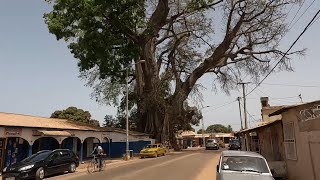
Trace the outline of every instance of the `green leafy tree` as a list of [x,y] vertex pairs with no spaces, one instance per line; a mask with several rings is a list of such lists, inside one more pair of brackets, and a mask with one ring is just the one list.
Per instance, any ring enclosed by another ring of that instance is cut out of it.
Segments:
[[103,128],[104,127],[110,127],[117,128],[118,126],[118,122],[116,118],[115,118],[111,115],[106,115],[104,118]]
[[230,132],[233,132],[233,130],[231,126],[232,125],[229,125],[227,126],[228,132],[232,133]]
[[232,132],[232,129],[230,125],[227,127],[223,125],[219,124],[213,124],[215,125],[211,125],[207,127],[206,132],[209,133],[228,133]]
[[100,122],[98,120],[92,119],[89,121],[89,124],[99,127],[100,127]]
[[[130,83],[130,103],[135,105],[141,121],[138,128],[160,140],[165,141],[169,134],[171,142],[175,143],[174,134],[177,130],[189,127],[193,120],[189,115],[196,112],[192,109],[183,107],[187,99],[199,101],[203,99],[200,92],[202,86],[196,82],[204,75],[213,76],[214,86],[219,85],[226,93],[236,88],[236,84],[246,74],[252,77],[253,81],[258,81],[259,77],[269,72],[271,64],[282,56],[286,55],[280,63],[277,70],[292,70],[289,61],[294,54],[303,54],[304,51],[290,52],[286,54],[279,48],[278,43],[281,38],[287,31],[287,9],[293,5],[298,4],[301,0],[224,0],[188,0],[184,1],[162,0],[153,1],[145,0],[127,0],[123,1],[115,0],[102,1],[90,0],[47,0],[53,7],[52,11],[45,14],[44,17],[50,33],[54,34],[58,40],[62,39],[67,42],[72,54],[78,59],[78,65],[81,73],[80,77],[87,80],[89,86],[94,89],[92,96],[99,102],[109,104],[118,104],[119,96],[123,96],[125,84]],[[126,66],[129,71],[129,82],[126,81]],[[138,63],[134,66],[128,67],[133,62]],[[139,63],[143,59],[145,63]]]
[[200,129],[197,131],[197,135],[198,134],[206,133],[206,130],[202,129]]
[[74,107],[69,107],[64,110],[58,110],[52,113],[50,117],[53,118],[65,119],[80,122],[90,124],[97,126],[101,126],[100,125],[99,121],[92,119],[91,120],[91,115],[89,111],[85,111],[82,109],[81,109]]

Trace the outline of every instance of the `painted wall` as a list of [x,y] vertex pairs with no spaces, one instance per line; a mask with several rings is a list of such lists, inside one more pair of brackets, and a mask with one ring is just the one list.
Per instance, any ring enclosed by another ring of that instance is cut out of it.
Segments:
[[288,172],[288,179],[293,180],[299,180],[303,179],[312,180],[316,180],[320,179],[320,153],[319,155],[320,149],[320,131],[309,131],[301,132],[298,125],[297,113],[299,113],[297,109],[290,109],[290,110],[282,114],[283,118],[283,124],[289,122],[294,122],[295,137],[297,156],[297,160],[292,160],[286,159],[286,161]]
[[[126,134],[117,132],[103,132],[89,131],[67,130],[63,130],[69,132],[72,136],[80,139],[79,143],[80,142],[85,144],[83,155],[84,158],[88,156],[92,152],[93,148],[93,144],[101,142],[105,152],[112,157],[121,157],[125,153],[126,139]],[[10,133],[5,134],[5,128],[0,126],[0,137],[10,138],[17,137],[23,138],[27,141],[29,145],[33,145],[35,141],[44,136],[33,136],[33,130],[39,130],[41,129],[29,128],[19,128],[18,134]],[[153,139],[151,139],[147,136],[137,136],[129,135],[129,149],[134,151],[132,153],[139,153],[142,148],[148,144],[154,143],[156,141]],[[77,150],[76,154],[80,155],[80,145],[82,144],[77,144],[76,141],[72,143],[72,138],[66,139],[69,137],[52,137],[57,140],[59,144],[63,144],[63,148]],[[66,141],[62,143],[65,139]],[[83,142],[86,140],[86,143]],[[94,138],[94,140],[91,139]]]

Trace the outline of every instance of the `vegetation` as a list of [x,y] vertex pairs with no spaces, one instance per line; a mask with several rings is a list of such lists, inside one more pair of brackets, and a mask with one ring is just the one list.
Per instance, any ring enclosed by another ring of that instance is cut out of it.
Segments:
[[215,125],[211,125],[207,127],[206,132],[209,133],[229,133],[233,132],[231,127],[229,124],[227,127],[223,125],[219,124],[213,124]]
[[[236,88],[236,83],[241,80],[242,75],[249,75],[256,81],[270,70],[270,64],[285,55],[279,66],[279,70],[292,70],[289,61],[294,54],[303,54],[303,50],[285,54],[278,46],[280,40],[285,34],[287,30],[286,17],[287,9],[301,1],[295,0],[195,0],[176,1],[172,0],[110,0],[106,1],[98,0],[46,0],[53,5],[53,10],[44,15],[45,21],[48,26],[50,33],[54,34],[58,40],[62,39],[68,43],[71,52],[78,61],[80,77],[87,80],[87,85],[93,88],[93,96],[99,103],[119,105],[119,97],[124,96],[125,85],[129,82],[129,93],[130,109],[136,108],[139,118],[138,129],[146,133],[153,134],[156,139],[163,141],[169,139],[175,145],[175,131],[190,128],[191,124],[197,124],[201,115],[196,108],[187,105],[187,99],[201,102],[202,98],[200,91],[202,87],[197,81],[206,74],[212,77],[214,88],[219,86],[226,92]],[[129,72],[129,80],[126,79],[126,67]],[[125,104],[121,98],[120,106]],[[138,63],[132,67],[131,63]]]
[[53,113],[52,113],[50,118],[54,118],[65,119],[80,122],[89,124],[100,127],[100,124],[98,120],[91,119],[91,115],[89,111],[84,111],[83,109],[79,109],[75,107],[69,107],[64,110],[58,110]]
[[[197,135],[198,134],[206,133],[206,130],[200,129],[197,131]],[[202,131],[203,131],[203,132],[202,133]]]

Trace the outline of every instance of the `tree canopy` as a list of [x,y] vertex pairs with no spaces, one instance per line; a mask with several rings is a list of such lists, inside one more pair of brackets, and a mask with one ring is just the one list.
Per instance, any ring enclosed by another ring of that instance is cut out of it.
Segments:
[[197,135],[198,134],[206,133],[206,130],[202,129],[200,129],[197,131]]
[[[51,12],[45,13],[44,17],[50,33],[54,34],[58,40],[62,39],[67,42],[71,52],[78,61],[80,77],[87,80],[87,85],[93,88],[93,96],[99,103],[119,105],[119,97],[124,95],[125,84],[129,83],[129,97],[131,108],[136,107],[141,120],[139,128],[145,132],[152,134],[159,140],[163,141],[169,138],[174,144],[175,132],[180,129],[187,128],[192,124],[197,110],[184,106],[187,100],[203,101],[200,91],[203,86],[197,81],[205,75],[212,76],[213,87],[220,87],[227,93],[236,88],[236,84],[247,74],[254,81],[258,81],[259,77],[269,72],[271,64],[284,55],[278,70],[292,70],[289,61],[295,53],[303,55],[304,51],[297,51],[286,54],[279,46],[279,41],[287,33],[287,7],[298,4],[301,0],[187,0],[183,1],[169,0],[110,0],[106,1],[96,0],[47,0],[53,7]],[[129,72],[129,80],[126,81],[126,68]]]
[[85,111],[82,109],[81,109],[74,107],[69,107],[63,110],[56,110],[56,111],[52,113],[50,118],[54,118],[65,119],[80,122],[90,124],[96,126],[100,126],[100,124],[98,120],[91,119],[91,115],[89,111]]
[[209,133],[231,133],[232,131],[232,129],[230,125],[227,126],[227,127],[223,125],[219,124],[213,124],[215,125],[211,125],[207,127],[206,132]]

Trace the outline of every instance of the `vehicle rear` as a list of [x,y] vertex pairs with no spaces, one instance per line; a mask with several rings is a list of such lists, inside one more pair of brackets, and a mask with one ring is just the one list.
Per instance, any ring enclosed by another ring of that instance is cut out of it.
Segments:
[[215,150],[219,149],[219,145],[217,140],[215,139],[208,139],[206,145],[206,150],[214,149]]
[[229,150],[237,150],[241,149],[240,142],[238,139],[232,139],[231,141],[230,139],[229,146]]

